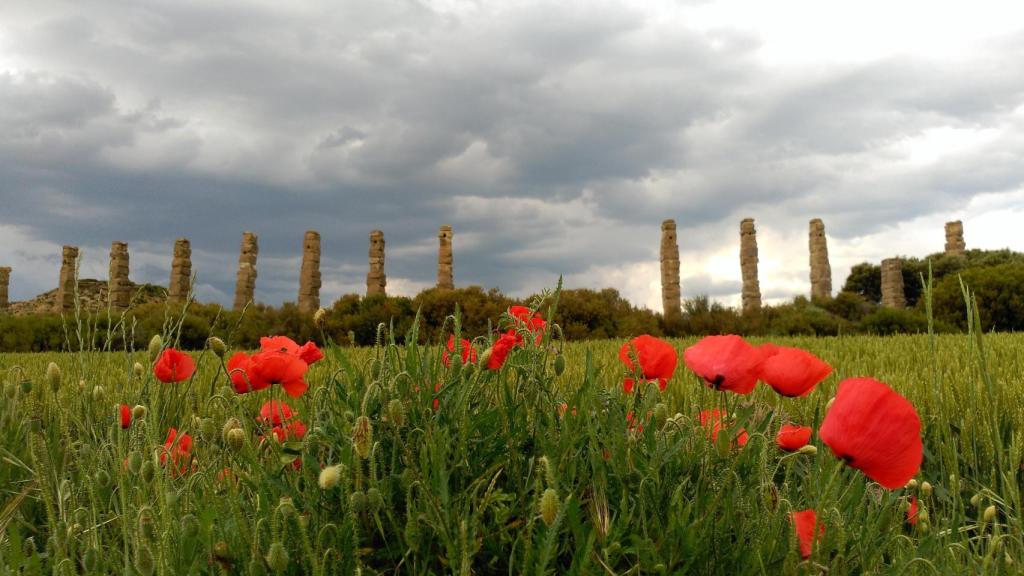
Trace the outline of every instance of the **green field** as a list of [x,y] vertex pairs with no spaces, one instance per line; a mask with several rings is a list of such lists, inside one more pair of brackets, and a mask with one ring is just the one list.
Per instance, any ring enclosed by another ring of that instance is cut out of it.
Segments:
[[[703,386],[682,362],[682,350],[697,340],[672,340],[680,354],[679,366],[663,394],[650,384],[635,395],[623,394],[618,340],[533,346],[515,350],[499,373],[468,366],[443,368],[438,347],[389,344],[386,332],[379,347],[325,349],[326,359],[310,367],[308,393],[287,399],[279,386],[242,396],[233,392],[219,357],[210,350],[192,353],[199,367],[194,379],[170,385],[154,380],[147,352],[1,355],[0,444],[0,561],[4,574],[264,574],[863,574],[1018,574],[1024,561],[1024,526],[1021,515],[1024,478],[1024,334],[778,339],[776,343],[805,348],[831,364],[835,371],[806,398],[782,398],[763,385],[748,396],[717,393]],[[815,435],[816,455],[780,452],[773,442],[778,426],[791,421],[817,427],[839,382],[852,376],[869,376],[885,382],[913,402],[922,421],[925,455],[916,488],[884,490],[834,457]],[[259,406],[270,399],[286,400],[309,430],[302,441],[260,442]],[[699,410],[724,406],[751,435],[743,449],[709,441],[697,418]],[[788,514],[813,507],[825,528],[809,560],[802,560]],[[170,426],[194,437],[193,463],[180,471],[159,461]],[[122,430],[116,405],[145,405],[147,414]],[[234,417],[244,430],[243,442],[228,442],[222,429]],[[919,498],[919,522],[909,526],[905,511],[911,495]],[[320,471],[337,464],[337,484],[318,485]],[[647,414],[642,431],[626,425],[630,413]],[[61,367],[59,383],[45,376],[50,361]],[[372,430],[354,431],[359,417],[366,416]],[[135,361],[144,365],[143,375],[132,372]]]

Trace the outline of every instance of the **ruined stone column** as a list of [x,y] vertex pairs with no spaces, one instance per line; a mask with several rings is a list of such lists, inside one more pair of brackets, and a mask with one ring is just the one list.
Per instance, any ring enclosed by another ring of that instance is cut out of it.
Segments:
[[881,284],[882,306],[887,307],[901,309],[905,308],[906,303],[902,270],[902,261],[896,257],[882,260],[881,267]]
[[298,307],[301,312],[308,313],[314,313],[320,308],[320,289],[322,284],[320,271],[321,249],[321,238],[318,232],[310,230],[305,233],[303,244],[303,255],[300,273],[300,283],[298,299]]
[[63,246],[62,253],[62,262],[60,272],[56,303],[57,310],[61,312],[66,312],[74,310],[75,306],[75,296],[77,269],[77,262],[79,254],[79,248],[74,246]]
[[828,258],[827,243],[822,219],[815,218],[810,220],[809,233],[811,298],[831,298],[832,284],[831,270]]
[[258,252],[258,239],[256,235],[247,231],[242,234],[238,269],[233,307],[234,311],[240,311],[250,303],[254,301],[254,292],[257,275],[256,264]]
[[110,254],[108,300],[110,310],[114,312],[122,312],[129,307],[131,299],[131,284],[129,278],[129,259],[128,244],[116,241],[112,243]]
[[379,230],[373,230],[369,236],[369,271],[367,277],[367,296],[375,294],[386,294],[386,276],[384,271],[385,253],[385,242],[383,232]]
[[755,227],[753,218],[747,218],[741,221],[740,230],[740,260],[742,280],[742,310],[746,314],[759,312],[761,308],[761,296],[758,275],[758,252]]
[[10,267],[0,267],[0,313],[8,311],[10,306],[9,299],[9,285],[11,269]]
[[190,288],[192,270],[191,269],[191,252],[190,243],[185,237],[175,240],[168,293],[168,301],[172,303],[184,303],[188,296]]
[[452,230],[451,225],[441,225],[439,232],[439,248],[437,278],[437,287],[443,289],[454,289],[453,275]]
[[966,245],[963,236],[963,226],[962,221],[958,220],[945,223],[945,254],[951,256],[963,256],[965,253]]
[[664,221],[661,226],[662,230],[660,252],[661,278],[663,305],[663,314],[665,318],[681,316],[680,262],[675,220],[669,219]]

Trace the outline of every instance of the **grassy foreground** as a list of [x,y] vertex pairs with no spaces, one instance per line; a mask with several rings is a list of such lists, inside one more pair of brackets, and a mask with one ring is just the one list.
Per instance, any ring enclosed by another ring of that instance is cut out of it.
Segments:
[[[379,347],[330,349],[306,376],[311,389],[300,398],[286,398],[279,387],[244,395],[233,392],[219,357],[211,351],[194,354],[199,369],[192,381],[164,385],[153,378],[146,352],[0,355],[5,390],[0,402],[0,571],[5,574],[821,574],[1018,574],[1024,560],[1024,527],[1021,516],[1024,479],[1024,335],[864,337],[775,340],[812,351],[836,369],[809,397],[786,399],[761,386],[750,396],[722,395],[704,387],[681,363],[664,393],[651,384],[635,395],[623,394],[618,340],[516,348],[501,372],[442,365],[440,347],[394,345],[383,328]],[[814,435],[817,454],[782,453],[773,442],[779,426],[793,421],[817,428],[840,379],[865,375],[884,381],[913,402],[923,423],[925,455],[917,487],[888,491],[841,464]],[[270,432],[256,419],[261,405],[272,399],[285,400],[309,429],[302,440],[259,441]],[[727,435],[712,443],[696,417],[702,409],[724,407],[751,436],[744,448],[730,446]],[[803,561],[788,515],[812,507],[825,528],[809,559]],[[195,439],[191,465],[161,464],[161,449],[171,426]],[[122,430],[117,405],[144,405],[146,414]],[[918,498],[918,523],[905,522],[911,496]],[[60,382],[45,377],[50,361],[60,366]],[[235,418],[245,433],[224,434]],[[695,340],[671,341],[680,352]]]

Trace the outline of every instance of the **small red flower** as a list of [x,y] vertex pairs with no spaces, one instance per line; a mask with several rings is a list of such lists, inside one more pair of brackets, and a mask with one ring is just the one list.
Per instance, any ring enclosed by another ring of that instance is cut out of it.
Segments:
[[[634,370],[633,357],[637,358],[643,378],[647,381],[657,381],[660,390],[664,390],[667,385],[667,381],[672,378],[677,365],[678,356],[674,347],[667,342],[649,335],[641,335],[624,344],[619,350],[619,357],[629,370]],[[625,393],[632,393],[634,386],[634,380],[628,377],[624,382]]]
[[270,424],[278,426],[298,415],[298,412],[285,403],[277,400],[273,400],[265,403],[261,406],[259,420],[265,424]]
[[884,383],[868,378],[852,378],[841,382],[833,404],[826,414],[819,431],[819,436],[836,456],[886,488],[893,489],[904,486],[919,470],[923,456],[923,447],[920,433],[921,422],[912,404]]
[[[539,312],[532,312],[527,308],[523,306],[511,306],[508,311],[508,314],[513,317],[518,325],[527,328],[531,333],[535,334],[535,344],[540,345],[543,339],[543,332],[546,327],[546,322],[542,317]],[[521,345],[523,337],[519,336],[517,343]]]
[[160,460],[162,465],[166,464],[169,456],[172,464],[171,471],[172,476],[176,477],[186,472],[192,462],[193,438],[186,433],[178,434],[178,431],[174,427],[168,429],[168,435],[163,446],[164,448],[160,456]]
[[[701,410],[699,417],[701,427],[708,431],[709,438],[712,442],[716,441],[719,434],[722,430],[728,428],[728,423],[723,424],[723,414],[719,409]],[[749,439],[749,435],[744,428],[739,428],[734,438],[734,446],[745,446]]]
[[130,427],[132,419],[132,409],[129,405],[125,404],[121,404],[119,407],[119,413],[120,425],[122,429],[127,429]]
[[916,525],[918,522],[918,504],[916,496],[912,496],[911,499],[910,504],[906,512],[906,520],[908,524],[912,525]]
[[825,528],[823,524],[818,522],[815,511],[811,509],[804,510],[791,513],[791,520],[799,542],[800,552],[803,559],[809,558],[812,553],[813,544],[815,540],[821,538],[824,533]]
[[277,441],[281,443],[291,439],[299,440],[303,439],[307,432],[307,426],[299,420],[293,420],[283,425],[277,425],[271,428],[271,432]]
[[760,375],[760,367],[764,360],[765,351],[752,346],[737,335],[707,336],[684,351],[684,363],[694,372],[704,380],[707,386],[740,394],[748,394],[753,390]]
[[165,383],[173,383],[187,380],[192,376],[195,371],[195,364],[192,358],[188,355],[172,348],[167,348],[162,352],[153,369],[155,377]]
[[236,353],[228,362],[229,370],[240,370],[232,374],[232,382],[237,393],[243,393],[266,388],[273,384],[280,384],[288,395],[295,397],[301,396],[308,388],[308,384],[303,380],[309,365],[297,356],[283,351],[263,351],[246,358],[243,353]]
[[509,354],[516,344],[516,337],[513,330],[501,335],[492,347],[490,356],[488,359],[487,370],[499,370],[503,365]]
[[788,424],[782,426],[776,437],[776,443],[779,448],[785,451],[794,452],[807,445],[813,431],[811,427]]
[[271,337],[262,337],[260,341],[261,351],[277,351],[289,353],[301,359],[309,365],[311,365],[324,357],[322,351],[318,348],[314,342],[310,341],[300,346],[293,340],[285,336],[273,336]]
[[[460,339],[460,353],[463,365],[464,364],[477,362],[477,357],[476,350],[472,347],[472,343],[466,339]],[[442,352],[442,361],[445,367],[450,367],[451,363],[451,355],[455,355],[455,337],[454,334],[449,337],[446,350]]]
[[[432,403],[432,407],[435,412],[439,410],[440,401],[439,397],[435,397]],[[435,395],[440,392],[442,386],[442,382],[436,382],[434,389]]]
[[[564,416],[569,409],[568,403],[564,402],[558,403],[557,410],[559,418],[564,417]],[[573,406],[571,410],[571,416],[577,416],[577,407]]]
[[782,396],[791,397],[805,396],[811,392],[815,386],[825,379],[832,371],[832,367],[814,355],[802,349],[787,347],[772,346],[773,348],[760,347],[762,351],[770,355],[765,359],[761,366],[760,379],[771,387]]

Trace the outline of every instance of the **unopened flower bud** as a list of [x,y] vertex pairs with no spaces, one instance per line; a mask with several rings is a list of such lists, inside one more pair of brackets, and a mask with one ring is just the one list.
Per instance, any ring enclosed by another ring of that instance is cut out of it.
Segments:
[[555,357],[553,365],[554,371],[556,376],[560,376],[565,372],[566,362],[564,356],[561,354],[559,354]]
[[147,545],[141,545],[136,552],[135,567],[141,576],[150,576],[154,573],[155,567],[154,559],[151,551]]
[[320,328],[324,326],[327,314],[327,310],[321,307],[317,309],[313,316],[313,320],[315,325]]
[[187,514],[181,518],[180,527],[181,535],[183,539],[191,539],[197,537],[200,531],[200,524],[197,518],[192,514]]
[[928,497],[932,494],[932,490],[933,490],[932,486],[929,482],[925,481],[920,486],[921,493],[923,497]]
[[831,397],[826,404],[825,409],[826,413],[831,408],[835,400],[835,397]]
[[159,357],[163,349],[163,341],[160,334],[155,334],[150,341],[147,349],[150,362],[155,362]]
[[367,490],[367,499],[369,508],[371,512],[376,512],[382,509],[384,503],[381,491],[377,487],[372,487]]
[[142,378],[145,374],[145,369],[143,365],[139,362],[135,362],[133,365],[133,373],[136,378]]
[[283,572],[287,569],[289,561],[289,556],[287,551],[281,542],[275,542],[271,545],[266,557],[267,564],[274,572]]
[[353,447],[360,458],[365,459],[369,458],[370,450],[372,443],[372,426],[368,417],[364,415],[360,415],[356,420],[353,426],[352,441]]
[[663,428],[668,418],[668,407],[663,403],[659,403],[654,406],[653,416],[655,427],[659,430]]
[[970,504],[975,507],[977,507],[981,504],[982,500],[982,495],[979,493],[975,493],[970,499]]
[[82,557],[82,566],[86,573],[92,573],[96,571],[99,563],[99,551],[94,547],[88,547]]
[[105,393],[105,389],[101,386],[98,385],[93,387],[92,392],[92,397],[94,401],[99,402],[103,400]]
[[405,411],[403,403],[399,399],[395,398],[390,401],[387,406],[387,410],[388,418],[396,427],[400,428],[404,425],[405,419]]
[[355,491],[350,494],[349,501],[351,510],[355,513],[360,513],[366,510],[368,503],[367,495],[361,491]]
[[200,423],[199,429],[202,437],[208,442],[212,441],[216,436],[217,431],[215,423],[212,418],[203,418]]
[[143,463],[143,459],[140,453],[136,451],[134,451],[128,454],[127,461],[127,467],[129,471],[133,474],[139,474],[141,470]]
[[147,408],[142,405],[137,405],[132,408],[132,414],[133,420],[137,420],[141,419],[145,417],[147,413]]
[[242,428],[233,428],[226,434],[226,443],[231,450],[237,452],[242,450],[245,444],[246,439],[245,432]]
[[108,488],[111,483],[111,478],[109,474],[106,470],[101,469],[96,472],[95,477],[96,483],[102,488]]
[[988,523],[994,521],[996,517],[997,510],[995,505],[990,505],[984,510],[982,519],[984,523]]
[[212,336],[207,339],[206,344],[207,348],[211,350],[216,355],[221,358],[223,358],[227,350],[226,345],[223,340],[214,336]]
[[559,509],[559,499],[557,491],[552,488],[548,488],[543,493],[540,500],[539,506],[541,518],[547,526],[551,526],[556,519]]
[[278,511],[281,515],[285,517],[289,517],[295,514],[296,512],[293,499],[287,496],[282,496],[279,500]]
[[52,391],[56,393],[59,389],[61,384],[62,375],[60,367],[54,362],[50,362],[47,367],[46,372],[46,379]]
[[232,430],[238,428],[243,428],[240,420],[234,417],[229,417],[225,422],[222,428],[222,437],[226,442],[228,433]]
[[905,488],[909,490],[913,490],[917,488],[918,486],[918,482],[917,480],[913,478],[909,480],[905,486]]
[[810,444],[807,445],[803,446],[798,450],[798,454],[809,455],[817,455],[817,446]]
[[152,460],[147,459],[143,462],[140,474],[143,480],[148,483],[152,481],[155,475],[155,467]]
[[139,511],[137,520],[139,533],[146,539],[152,539],[155,535],[155,519],[151,509],[147,507],[143,507]]
[[337,486],[340,481],[342,473],[342,465],[334,465],[324,468],[320,473],[318,479],[318,483],[321,489],[328,490]]

